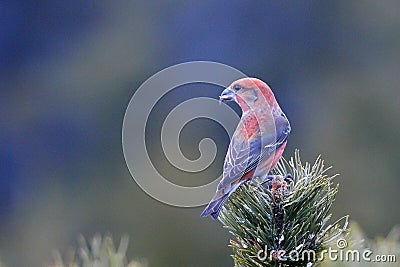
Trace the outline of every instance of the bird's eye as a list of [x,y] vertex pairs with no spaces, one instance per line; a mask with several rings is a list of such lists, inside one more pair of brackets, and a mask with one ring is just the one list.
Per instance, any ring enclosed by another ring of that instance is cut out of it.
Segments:
[[241,86],[238,84],[236,84],[232,86],[233,90],[237,91],[241,89]]

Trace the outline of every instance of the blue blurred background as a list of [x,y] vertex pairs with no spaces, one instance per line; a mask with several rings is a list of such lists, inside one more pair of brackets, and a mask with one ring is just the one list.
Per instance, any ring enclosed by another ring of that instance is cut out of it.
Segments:
[[[340,191],[333,211],[336,218],[348,214],[362,226],[368,235],[384,234],[400,220],[398,205],[400,198],[399,190],[400,100],[399,88],[400,76],[400,3],[396,0],[383,2],[368,0],[361,3],[350,1],[297,2],[283,1],[258,1],[251,4],[243,1],[219,2],[157,1],[3,1],[0,6],[0,259],[8,266],[41,266],[50,259],[53,247],[64,251],[74,243],[79,232],[89,237],[98,232],[110,232],[117,240],[122,233],[130,233],[131,241],[128,255],[147,258],[151,266],[232,266],[231,251],[227,246],[230,235],[218,222],[199,218],[202,208],[185,209],[164,205],[146,195],[133,181],[124,162],[121,145],[121,128],[125,109],[136,88],[154,73],[174,64],[194,60],[209,60],[224,63],[268,82],[291,121],[293,130],[285,156],[291,156],[295,148],[300,148],[304,160],[312,161],[319,153],[339,174]],[[219,143],[214,172],[219,172],[227,144],[226,136],[217,125],[198,120],[193,126],[225,139]],[[190,128],[187,135],[183,132],[187,152],[196,151],[198,143],[190,140]],[[221,89],[210,87],[201,94],[216,98]],[[159,155],[162,148],[153,146],[151,150]],[[159,136],[151,135],[153,143],[158,144]],[[192,90],[184,98],[190,98]]]

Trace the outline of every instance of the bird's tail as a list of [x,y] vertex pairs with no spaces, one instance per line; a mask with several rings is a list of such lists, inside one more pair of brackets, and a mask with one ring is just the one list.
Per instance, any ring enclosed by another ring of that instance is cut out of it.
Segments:
[[211,201],[201,214],[202,217],[207,217],[205,216],[211,215],[214,220],[216,220],[218,217],[220,211],[224,203],[229,196],[231,194],[227,193],[220,198]]
[[246,180],[242,180],[237,183],[227,192],[221,196],[220,197],[221,192],[219,190],[208,205],[204,210],[201,215],[203,217],[207,217],[205,216],[211,215],[214,220],[216,220],[223,205],[226,200],[242,183],[246,182]]

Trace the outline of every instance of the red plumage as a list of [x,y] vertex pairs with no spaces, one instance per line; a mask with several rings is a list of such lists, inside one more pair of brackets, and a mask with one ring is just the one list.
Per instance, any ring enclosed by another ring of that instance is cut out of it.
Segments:
[[291,130],[288,119],[279,106],[272,91],[267,84],[260,80],[255,78],[246,78],[235,81],[223,91],[220,97],[220,101],[234,101],[242,108],[242,116],[240,121],[231,140],[224,163],[223,177],[218,186],[216,193],[202,214],[202,216],[210,215],[216,219],[222,206],[225,201],[242,183],[258,177],[262,180],[278,162],[286,146],[288,136]]

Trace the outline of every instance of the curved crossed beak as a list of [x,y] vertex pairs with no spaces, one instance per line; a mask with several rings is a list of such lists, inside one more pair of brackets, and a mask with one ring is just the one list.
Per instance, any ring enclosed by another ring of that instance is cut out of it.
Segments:
[[235,96],[235,92],[230,89],[231,88],[226,88],[221,94],[219,97],[219,100],[220,102],[225,101],[233,101]]

